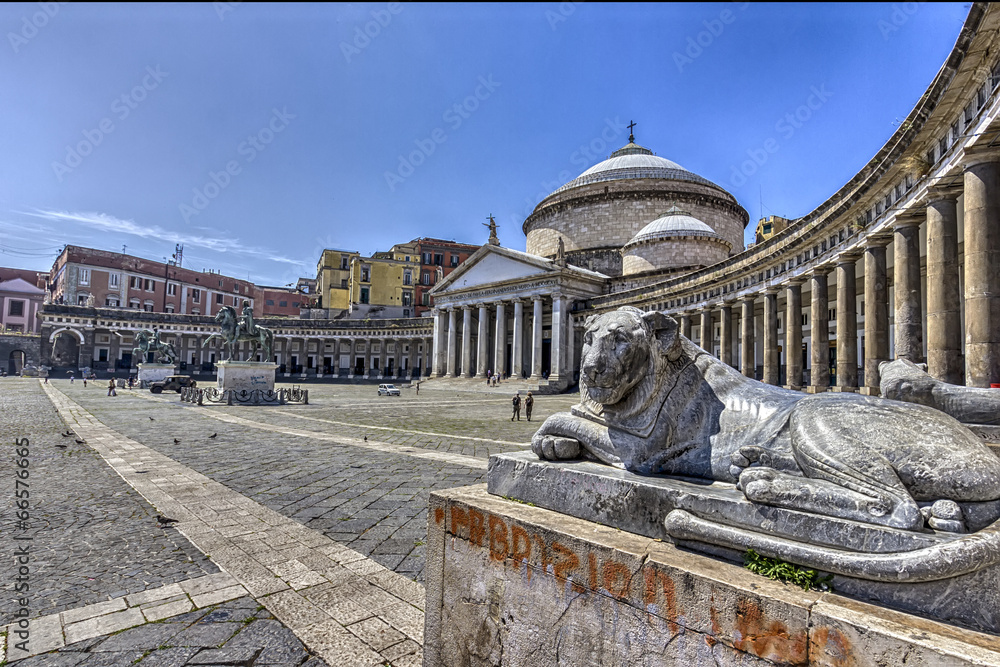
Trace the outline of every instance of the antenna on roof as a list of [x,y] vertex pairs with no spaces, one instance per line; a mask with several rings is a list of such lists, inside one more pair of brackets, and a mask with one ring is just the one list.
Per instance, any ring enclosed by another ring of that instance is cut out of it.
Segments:
[[183,258],[183,245],[178,243],[179,244],[175,244],[175,252],[172,256],[176,266],[181,267]]

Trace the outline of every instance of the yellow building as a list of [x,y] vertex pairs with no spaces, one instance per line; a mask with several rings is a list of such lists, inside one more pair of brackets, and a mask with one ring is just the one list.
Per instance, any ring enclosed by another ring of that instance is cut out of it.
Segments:
[[351,302],[350,308],[353,318],[356,313],[365,314],[379,312],[381,317],[409,317],[414,315],[414,289],[416,278],[419,273],[419,256],[403,252],[397,253],[391,251],[375,253],[372,257],[352,257],[350,264],[351,268],[349,282]]
[[348,310],[351,302],[350,295],[351,261],[361,256],[359,252],[334,249],[325,249],[322,254],[317,266],[317,281],[316,292],[320,299],[319,307],[331,309]]
[[759,243],[769,239],[774,235],[786,229],[790,220],[777,216],[769,216],[758,221],[756,231],[756,237],[755,242]]

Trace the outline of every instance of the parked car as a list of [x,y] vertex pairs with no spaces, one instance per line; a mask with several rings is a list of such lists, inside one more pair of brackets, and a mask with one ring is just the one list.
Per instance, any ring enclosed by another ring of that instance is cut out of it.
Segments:
[[151,393],[155,394],[159,394],[165,391],[175,391],[180,394],[182,388],[187,387],[196,387],[196,381],[189,376],[178,375],[167,377],[163,380],[151,383],[150,388]]
[[380,384],[378,388],[378,396],[400,396],[401,394],[400,390],[392,384]]

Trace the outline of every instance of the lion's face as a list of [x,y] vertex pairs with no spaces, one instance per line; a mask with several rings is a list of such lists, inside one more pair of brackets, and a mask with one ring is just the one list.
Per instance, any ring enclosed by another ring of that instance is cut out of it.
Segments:
[[632,307],[625,307],[616,311],[598,316],[588,321],[582,353],[581,374],[581,386],[591,400],[603,405],[613,405],[623,400],[650,369],[650,355],[663,352],[674,353],[674,348],[679,348],[676,321],[659,313],[645,313]]

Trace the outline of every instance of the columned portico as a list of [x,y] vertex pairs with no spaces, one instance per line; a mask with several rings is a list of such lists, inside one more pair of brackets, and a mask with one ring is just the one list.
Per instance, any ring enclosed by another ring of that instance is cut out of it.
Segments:
[[563,347],[565,340],[565,325],[564,321],[565,311],[565,299],[562,294],[553,294],[552,319],[552,359],[550,375],[550,380],[559,381],[562,379]]

